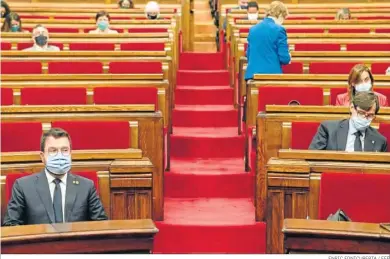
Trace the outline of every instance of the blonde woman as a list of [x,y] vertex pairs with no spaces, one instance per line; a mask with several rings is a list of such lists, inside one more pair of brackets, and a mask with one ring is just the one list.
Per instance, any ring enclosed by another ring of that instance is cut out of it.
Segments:
[[349,9],[347,8],[343,8],[339,10],[336,15],[335,20],[350,20],[351,18],[351,13]]

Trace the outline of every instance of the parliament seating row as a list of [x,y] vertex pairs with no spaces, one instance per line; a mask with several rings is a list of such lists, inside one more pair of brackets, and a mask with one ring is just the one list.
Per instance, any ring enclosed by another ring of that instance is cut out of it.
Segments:
[[[112,213],[113,208],[120,208],[117,219],[127,218],[137,212],[123,211],[123,208],[134,205],[134,209],[139,208],[143,204],[150,205],[151,210],[140,210],[146,218],[163,219],[163,169],[165,165],[164,152],[165,147],[163,132],[163,119],[160,112],[155,112],[155,105],[81,105],[63,106],[59,105],[41,106],[32,105],[28,106],[1,106],[2,122],[2,171],[9,167],[7,172],[12,173],[24,171],[27,163],[32,161],[30,156],[21,150],[31,150],[35,151],[36,158],[39,162],[39,140],[42,132],[51,127],[62,127],[70,133],[75,151],[79,150],[90,149],[95,152],[106,154],[117,152],[113,159],[118,159],[116,175],[109,170],[111,164],[94,163],[87,161],[82,161],[85,169],[111,172],[105,175],[106,188],[114,188],[112,193],[106,191],[106,204]],[[124,152],[136,153],[136,158],[144,160],[137,162],[128,162],[119,160],[130,158],[120,155]],[[94,157],[86,153],[81,160],[89,160]],[[40,163],[35,162],[29,166],[36,168],[42,168]],[[110,202],[117,202],[116,206],[110,207]],[[130,170],[134,170],[134,174],[126,175]],[[113,182],[113,178],[118,177],[117,182]],[[140,196],[136,200],[137,190]],[[142,169],[143,165],[150,169]],[[25,161],[19,161],[24,157]],[[26,171],[32,171],[28,167]],[[14,169],[14,164],[18,169]]]
[[266,165],[266,175],[257,176],[257,191],[262,193],[259,206],[263,206],[267,224],[267,253],[283,253],[284,249],[282,230],[284,219],[290,218],[305,219],[325,219],[339,209],[343,209],[353,222],[383,223],[390,221],[390,212],[385,205],[389,189],[386,187],[390,179],[389,173],[389,153],[377,153],[373,152],[355,153],[328,151],[287,150],[283,149],[278,151],[278,158],[271,158]]

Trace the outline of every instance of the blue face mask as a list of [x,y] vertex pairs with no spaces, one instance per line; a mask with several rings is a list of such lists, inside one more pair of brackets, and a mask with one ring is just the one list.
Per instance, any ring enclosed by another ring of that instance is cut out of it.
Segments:
[[48,156],[46,163],[46,169],[51,173],[57,175],[63,175],[70,171],[71,167],[71,155],[65,156],[60,152],[58,152],[58,154],[54,156]]
[[20,27],[17,25],[12,25],[10,29],[11,29],[12,32],[18,32]]
[[99,29],[99,30],[104,31],[108,28],[109,24],[108,21],[100,21],[100,23],[99,21],[97,25]]
[[371,119],[363,118],[359,116],[352,116],[351,119],[354,126],[358,131],[365,131],[370,125],[372,121]]

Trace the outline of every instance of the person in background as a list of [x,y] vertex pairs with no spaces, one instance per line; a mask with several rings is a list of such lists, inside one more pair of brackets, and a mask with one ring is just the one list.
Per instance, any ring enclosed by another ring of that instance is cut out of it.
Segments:
[[40,153],[41,159],[45,167],[40,173],[31,175],[17,179],[13,185],[11,198],[10,198],[4,218],[3,225],[8,226],[40,224],[46,224],[70,222],[85,221],[94,221],[107,220],[108,218],[98,195],[93,181],[80,176],[73,175],[71,172],[72,160],[71,139],[68,133],[62,129],[58,128],[52,128],[42,135],[40,145],[41,152]]
[[5,19],[1,29],[2,32],[23,32],[22,27],[22,22],[20,17],[17,13],[11,12]]
[[35,26],[32,33],[32,37],[34,44],[32,47],[22,50],[25,51],[60,51],[60,49],[56,46],[48,45],[49,37],[49,33],[47,29],[42,25],[39,25]]
[[387,152],[387,141],[385,137],[380,134],[377,130],[370,126],[373,119],[375,119],[380,107],[377,96],[372,92],[366,91],[364,92],[358,92],[353,98],[353,100],[350,106],[350,118],[348,119],[333,121],[326,121],[321,123],[316,134],[313,139],[309,147],[310,150],[331,150],[353,152],[361,151],[370,152]]
[[109,28],[110,24],[110,14],[105,11],[101,11],[97,13],[95,19],[97,28],[94,30],[89,31],[89,33],[94,34],[115,34],[119,33],[115,30],[112,30]]
[[390,75],[390,66],[389,66],[386,71],[386,75]]
[[118,3],[119,8],[126,9],[132,9],[134,8],[134,4],[133,1],[129,0],[120,0]]
[[10,14],[11,12],[9,5],[4,1],[2,0],[1,3],[1,17],[4,18]]
[[339,10],[336,15],[335,20],[350,20],[351,18],[351,13],[349,9],[350,8],[343,8]]
[[146,18],[152,20],[159,19],[160,13],[160,8],[158,3],[154,1],[149,1],[146,5],[144,10]]
[[[347,93],[339,94],[336,99],[336,106],[350,106],[350,100],[353,100],[353,98],[357,92],[368,91],[373,91],[374,79],[372,74],[369,68],[363,64],[357,64],[351,69],[348,80],[348,84]],[[382,94],[375,92],[378,98],[380,106],[388,106],[388,101],[386,96]]]
[[266,11],[266,16],[262,22],[255,25],[250,28],[247,41],[248,41],[247,56],[248,64],[245,76],[245,80],[252,79],[254,74],[282,74],[282,66],[291,63],[291,56],[289,50],[286,31],[282,25],[288,14],[287,8],[281,1],[273,1]]
[[248,3],[247,8],[247,19],[250,20],[258,20],[258,15],[259,7],[257,2],[253,1],[252,1]]

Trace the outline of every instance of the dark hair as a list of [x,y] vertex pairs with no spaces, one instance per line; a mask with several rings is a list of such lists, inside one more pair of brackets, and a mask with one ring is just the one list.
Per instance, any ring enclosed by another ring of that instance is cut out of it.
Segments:
[[251,8],[257,8],[255,9],[259,10],[259,7],[257,2],[253,1],[252,1],[248,3],[247,7],[248,9]]
[[362,92],[357,92],[353,98],[352,102],[355,109],[358,107],[363,110],[366,111],[370,110],[373,106],[375,103],[376,105],[375,113],[376,115],[379,111],[380,107],[378,98],[374,92],[370,91],[364,91]]
[[108,12],[104,11],[101,11],[97,13],[95,19],[96,22],[100,17],[102,17],[106,16],[110,22],[110,16]]
[[11,28],[11,22],[14,20],[18,22],[19,22],[19,32],[22,32],[22,22],[20,16],[16,13],[11,12],[9,15],[7,15],[5,19],[2,28],[1,26],[1,31],[4,32],[9,32]]
[[40,148],[41,152],[44,152],[46,141],[47,138],[49,137],[53,137],[56,139],[64,137],[68,138],[69,142],[70,142],[70,146],[72,145],[71,143],[71,139],[68,133],[64,130],[60,128],[51,128],[51,129],[44,133],[41,138],[40,144]]
[[[134,8],[134,4],[132,0],[128,0],[129,2],[129,9],[130,9]],[[121,7],[122,7],[122,3],[126,0],[121,0],[118,2],[118,6]]]
[[2,0],[1,3],[1,7],[4,7],[5,11],[3,16],[1,17],[3,18],[8,16],[8,15],[11,11],[9,6],[6,2]]

